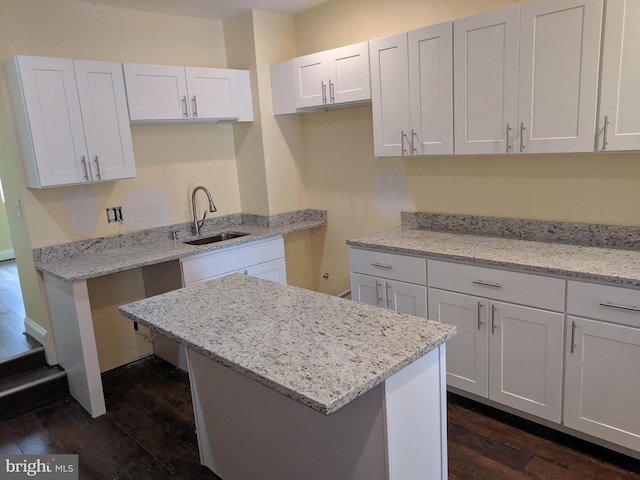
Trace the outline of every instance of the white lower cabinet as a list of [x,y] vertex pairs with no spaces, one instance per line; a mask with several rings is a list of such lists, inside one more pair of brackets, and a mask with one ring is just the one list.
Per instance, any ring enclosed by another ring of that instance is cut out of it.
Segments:
[[356,249],[350,249],[351,289],[353,300],[362,303],[384,307],[398,312],[427,318],[426,260],[418,258],[381,252]]
[[459,332],[447,345],[447,381],[450,386],[557,423],[561,422],[565,280],[498,269],[433,260],[428,260],[428,285],[429,319],[455,325]]
[[352,299],[360,303],[384,307],[394,311],[426,318],[426,300],[427,294],[425,286],[417,285],[376,277],[354,273],[351,273],[351,283]]
[[[502,405],[556,424],[558,428],[638,458],[640,452],[640,290],[550,277],[526,273],[356,248],[350,248],[351,297],[358,302],[381,306],[456,326],[458,334],[447,343],[446,373],[447,385],[476,399],[486,398],[494,406]],[[428,315],[421,313],[428,303]]]
[[563,329],[563,314],[544,310],[496,301],[464,294],[429,288],[429,319],[455,325],[458,329],[457,335],[447,343],[447,384],[454,387],[557,423],[561,421]]
[[[286,284],[286,266],[284,254],[284,242],[282,236],[270,239],[248,243],[195,255],[180,260],[183,286],[206,281],[236,273],[246,274],[280,283]],[[187,371],[186,349],[173,340],[159,334],[154,338],[154,354]]]
[[568,288],[567,309],[570,314],[567,318],[565,380],[564,425],[573,429],[630,449],[640,453],[640,330],[640,291],[636,290],[570,281]]
[[204,281],[234,273],[240,273],[249,274],[261,278],[265,278],[285,284],[286,280],[286,267],[284,257],[284,244],[282,236],[272,239],[264,240],[213,251],[191,256],[181,260],[181,268],[184,285]]

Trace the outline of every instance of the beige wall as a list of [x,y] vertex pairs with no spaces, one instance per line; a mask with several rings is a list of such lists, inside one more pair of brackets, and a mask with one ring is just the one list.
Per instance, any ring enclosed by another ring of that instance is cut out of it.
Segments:
[[0,252],[1,258],[6,259],[13,258],[13,246],[9,227],[8,218],[8,213],[7,208],[13,208],[12,204],[7,206],[3,200],[0,205]]
[[[316,278],[318,289],[336,294],[348,288],[348,250],[344,242],[348,238],[400,224],[400,210],[408,210],[640,226],[640,154],[587,154],[418,158],[412,159],[391,158],[377,159],[373,157],[371,107],[355,107],[303,116],[304,157],[308,165],[308,194],[311,207],[328,209],[329,223],[321,252],[314,250],[320,271],[331,273],[328,281]],[[509,0],[334,0],[295,17],[298,55],[389,35],[424,26],[513,5]]]

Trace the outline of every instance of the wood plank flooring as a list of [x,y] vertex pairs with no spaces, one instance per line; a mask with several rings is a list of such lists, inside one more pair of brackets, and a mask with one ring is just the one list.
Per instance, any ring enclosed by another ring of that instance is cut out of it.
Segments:
[[[149,357],[143,360],[107,373],[103,378],[108,411],[106,415],[93,419],[71,398],[0,423],[0,454],[79,453],[80,479],[219,479],[213,473],[200,465],[187,375],[156,357]],[[561,480],[582,479],[640,479],[640,462],[594,446],[456,396],[449,395],[449,476],[450,480],[467,479],[546,479]]]
[[0,360],[22,353],[38,346],[38,343],[24,334],[24,322],[25,312],[16,265],[14,260],[0,261]]

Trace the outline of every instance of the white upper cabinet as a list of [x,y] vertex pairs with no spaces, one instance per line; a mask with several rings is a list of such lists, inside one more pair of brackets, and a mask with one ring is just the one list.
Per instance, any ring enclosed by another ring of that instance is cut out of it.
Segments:
[[607,0],[604,29],[599,118],[598,125],[598,139],[596,147],[597,151],[640,150],[640,79],[640,23],[640,3],[636,0]]
[[207,121],[229,120],[246,121],[253,121],[249,72],[245,70],[137,64],[123,64],[129,107],[130,122],[148,122],[196,120]]
[[7,78],[24,162],[27,187],[38,188],[135,177],[135,168],[121,63],[89,61],[41,57],[16,56],[6,64]]
[[370,41],[372,100],[374,131],[374,152],[376,157],[400,156],[444,155],[453,153],[453,99],[452,76],[452,22],[417,29],[410,32]]
[[595,130],[602,10],[602,0],[542,0],[454,22],[454,51],[456,114],[455,119],[456,153],[469,154],[582,152],[593,151]]
[[367,101],[371,99],[371,95],[369,75],[369,60],[368,43],[367,41],[292,59],[295,105],[299,109],[319,107],[347,103]]
[[371,90],[369,72],[369,58],[368,41],[298,57],[291,60],[271,65],[270,70],[273,110],[274,115],[289,114],[343,105],[362,103],[371,101]]
[[370,50],[374,152],[375,157],[400,156],[409,154],[409,142],[407,137],[410,133],[409,98],[408,44],[407,33],[370,40]]
[[512,153],[517,120],[519,25],[519,7],[514,7],[454,21],[454,83],[455,109],[455,154],[489,154]]
[[603,0],[544,0],[521,5],[519,97],[520,151],[524,153],[590,152],[594,150],[601,32]]

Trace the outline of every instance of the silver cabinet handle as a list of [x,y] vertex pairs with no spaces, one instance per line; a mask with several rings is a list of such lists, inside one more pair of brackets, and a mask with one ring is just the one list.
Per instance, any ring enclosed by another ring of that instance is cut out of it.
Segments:
[[407,155],[407,151],[405,148],[405,140],[407,137],[404,131],[405,130],[401,130],[401,140],[402,156],[403,156]]
[[510,143],[510,139],[511,129],[510,123],[507,123],[506,126],[506,153],[511,153],[512,147]]
[[524,137],[524,133],[526,129],[524,125],[524,122],[521,122],[520,127],[520,151],[521,153],[524,152],[525,148]]
[[496,328],[495,315],[497,308],[495,305],[492,305],[491,310],[491,331],[492,335],[494,333]]
[[570,352],[573,354],[575,351],[576,344],[575,341],[575,336],[577,325],[578,324],[574,321],[572,321],[571,341],[571,345]]
[[603,145],[602,149],[604,152],[607,148],[608,142],[608,128],[609,122],[608,115],[605,115],[604,120],[603,141]]
[[377,304],[378,306],[382,306],[383,299],[381,287],[382,287],[382,283],[380,281],[376,280],[376,288],[377,300]]
[[480,280],[475,280],[471,283],[481,286],[483,286],[495,288],[502,288],[502,285],[499,283],[487,282]]
[[603,302],[599,304],[599,305],[603,307],[617,309],[634,312],[640,312],[640,307],[632,306],[628,305],[614,304],[610,302]]
[[478,301],[477,316],[477,326],[478,330],[481,330],[482,322],[483,324],[481,317],[481,310],[483,306],[483,303],[480,301]]
[[411,149],[411,154],[414,155],[418,155],[418,151],[417,150],[415,147],[415,143],[414,141],[417,136],[417,135],[414,129],[411,129],[411,143],[410,141]]
[[387,300],[387,305],[389,309],[393,309],[393,299],[392,295],[391,286],[388,282],[386,286]]
[[96,167],[97,173],[97,177],[99,180],[103,180],[100,163],[98,155],[96,155],[94,159],[94,160]]
[[324,81],[321,81],[322,99],[323,106],[327,104],[326,89],[326,85]]
[[377,263],[371,263],[371,266],[378,268],[386,269],[389,270],[393,269],[393,266],[389,264],[384,264],[376,262]]
[[335,104],[335,91],[334,84],[330,79],[329,83],[330,97],[330,102],[331,104]]
[[189,114],[188,112],[187,97],[185,94],[182,98],[183,108],[183,116],[186,118],[188,118]]
[[196,118],[198,117],[197,108],[197,100],[195,94],[192,99],[193,117]]
[[81,158],[81,162],[83,165],[85,174],[84,176],[87,181],[91,181],[92,180],[90,176],[89,167],[86,156],[82,156]]

